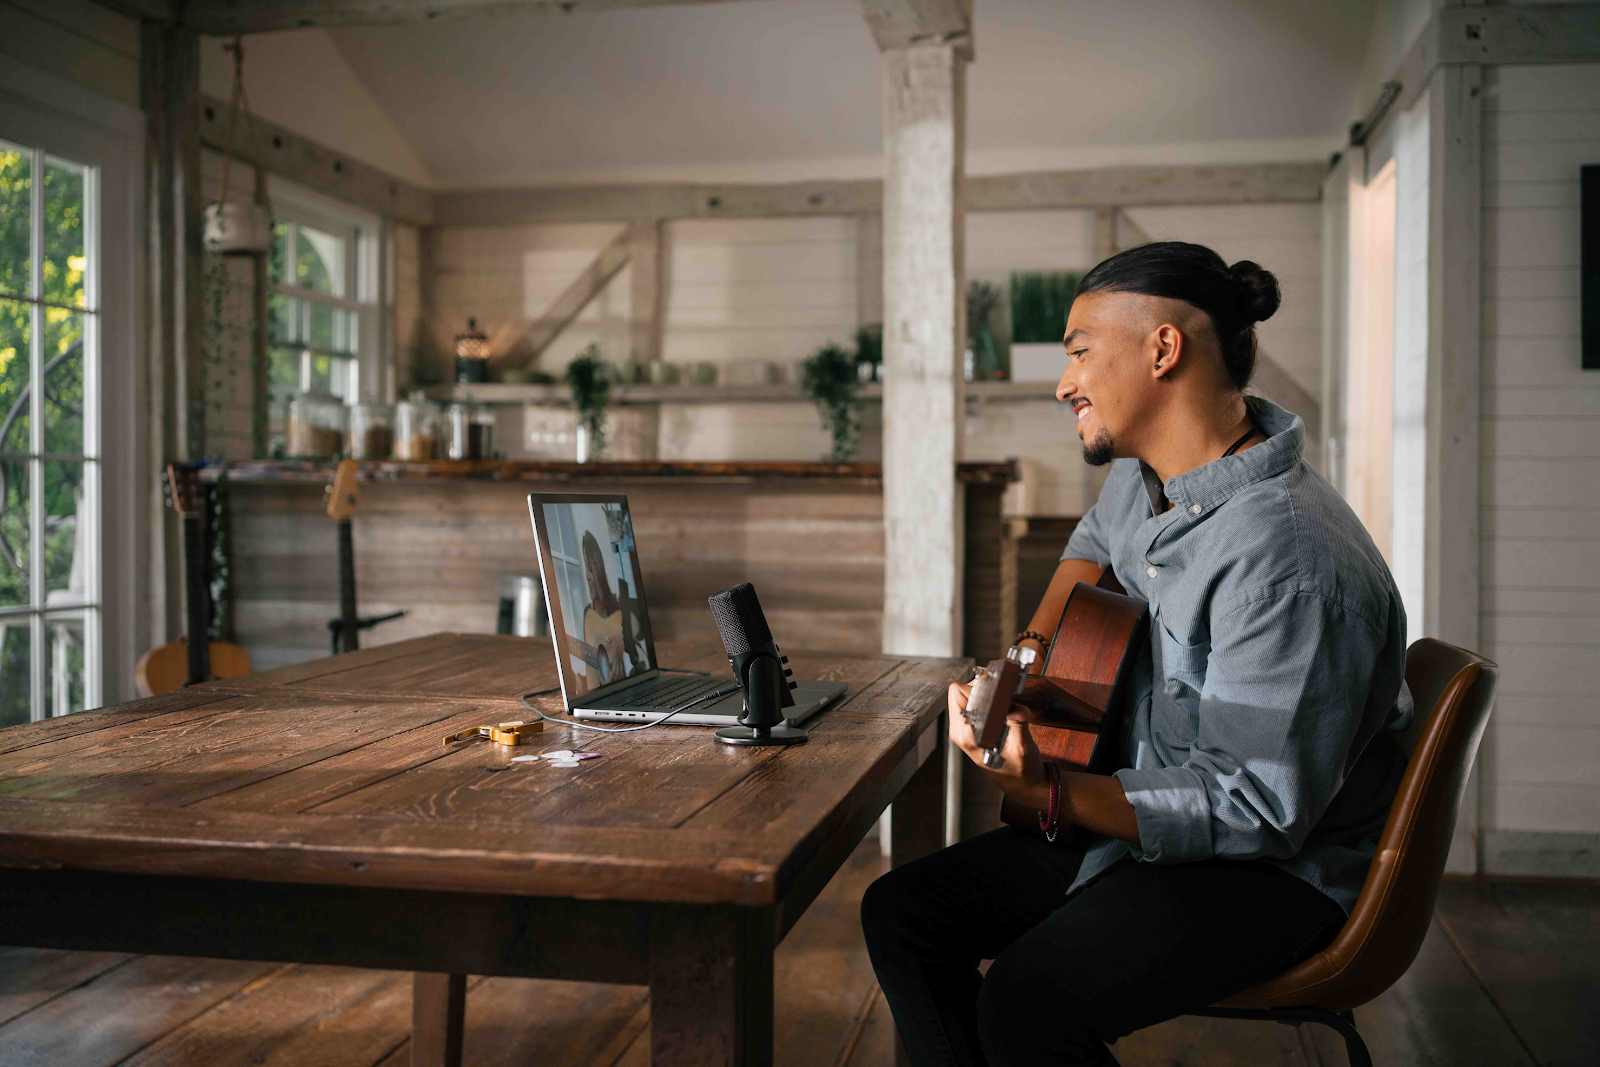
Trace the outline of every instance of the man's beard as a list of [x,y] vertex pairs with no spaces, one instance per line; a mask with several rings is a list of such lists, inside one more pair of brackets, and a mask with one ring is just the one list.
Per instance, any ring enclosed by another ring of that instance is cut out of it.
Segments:
[[1114,447],[1113,441],[1108,431],[1102,427],[1091,441],[1085,442],[1083,456],[1086,463],[1091,466],[1098,467],[1104,466],[1112,462]]

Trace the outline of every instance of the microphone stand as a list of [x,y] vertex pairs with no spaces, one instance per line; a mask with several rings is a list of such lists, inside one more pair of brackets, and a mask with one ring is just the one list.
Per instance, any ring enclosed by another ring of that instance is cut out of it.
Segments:
[[726,744],[757,746],[800,744],[808,740],[808,731],[787,724],[782,714],[789,683],[787,677],[791,672],[783,666],[788,659],[774,654],[774,647],[769,641],[766,646],[730,657],[736,678],[740,681],[744,697],[744,711],[739,720],[743,725],[716,730],[717,739]]

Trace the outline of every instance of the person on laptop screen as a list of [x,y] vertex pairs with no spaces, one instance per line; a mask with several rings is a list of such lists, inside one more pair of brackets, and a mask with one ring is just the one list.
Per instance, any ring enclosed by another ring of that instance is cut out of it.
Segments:
[[651,668],[645,630],[649,623],[630,593],[638,588],[636,548],[630,518],[622,505],[606,503],[543,504],[553,559],[568,653],[578,694]]

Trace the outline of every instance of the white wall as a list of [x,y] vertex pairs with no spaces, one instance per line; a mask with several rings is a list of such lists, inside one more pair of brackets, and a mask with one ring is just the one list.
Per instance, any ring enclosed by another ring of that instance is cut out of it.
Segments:
[[1254,260],[1278,276],[1283,298],[1279,312],[1258,327],[1259,349],[1272,358],[1311,396],[1319,395],[1321,387],[1321,210],[1318,204],[1233,205],[1130,208],[1125,214],[1154,240],[1184,240],[1211,246],[1229,263],[1244,259]]
[[[374,98],[333,43],[327,31],[315,28],[249,36],[245,41],[245,88],[252,113],[414,184],[427,187],[432,176],[408,133],[400,128]],[[224,50],[225,38],[201,38],[201,90],[226,102],[232,97],[233,57]]]
[[1424,635],[1427,448],[1428,360],[1429,98],[1426,92],[1413,108],[1397,116],[1394,158],[1396,163],[1395,320],[1393,399],[1393,467],[1391,477],[1391,568],[1408,617],[1408,642]]
[[1548,873],[1600,873],[1592,847],[1600,836],[1600,699],[1595,696],[1594,664],[1600,645],[1600,512],[1600,372],[1581,370],[1580,333],[1579,167],[1600,161],[1600,65],[1493,67],[1485,75],[1484,164],[1482,606],[1483,651],[1503,668],[1495,717],[1483,757],[1488,866],[1517,867],[1517,839],[1506,833],[1549,832],[1586,835],[1569,849],[1589,848],[1588,867]]

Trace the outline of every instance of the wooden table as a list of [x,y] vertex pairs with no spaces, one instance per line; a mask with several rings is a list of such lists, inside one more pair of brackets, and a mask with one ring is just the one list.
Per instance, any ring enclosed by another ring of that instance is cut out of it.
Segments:
[[[772,1059],[773,949],[893,800],[893,862],[905,862],[942,844],[944,688],[969,670],[969,660],[790,653],[797,675],[847,682],[845,701],[815,718],[810,743],[785,749],[717,745],[704,727],[666,727],[609,736],[547,726],[542,745],[503,749],[481,740],[441,746],[445,733],[521,715],[518,694],[556,685],[547,640],[443,633],[0,732],[0,944],[331,964],[415,971],[413,1064],[459,1064],[467,974],[649,983],[652,1060],[657,1065],[769,1064]],[[510,761],[511,756],[577,744],[604,755],[573,770]],[[663,663],[725,672],[726,656],[706,648],[661,648]],[[558,711],[559,694],[539,701]]]

